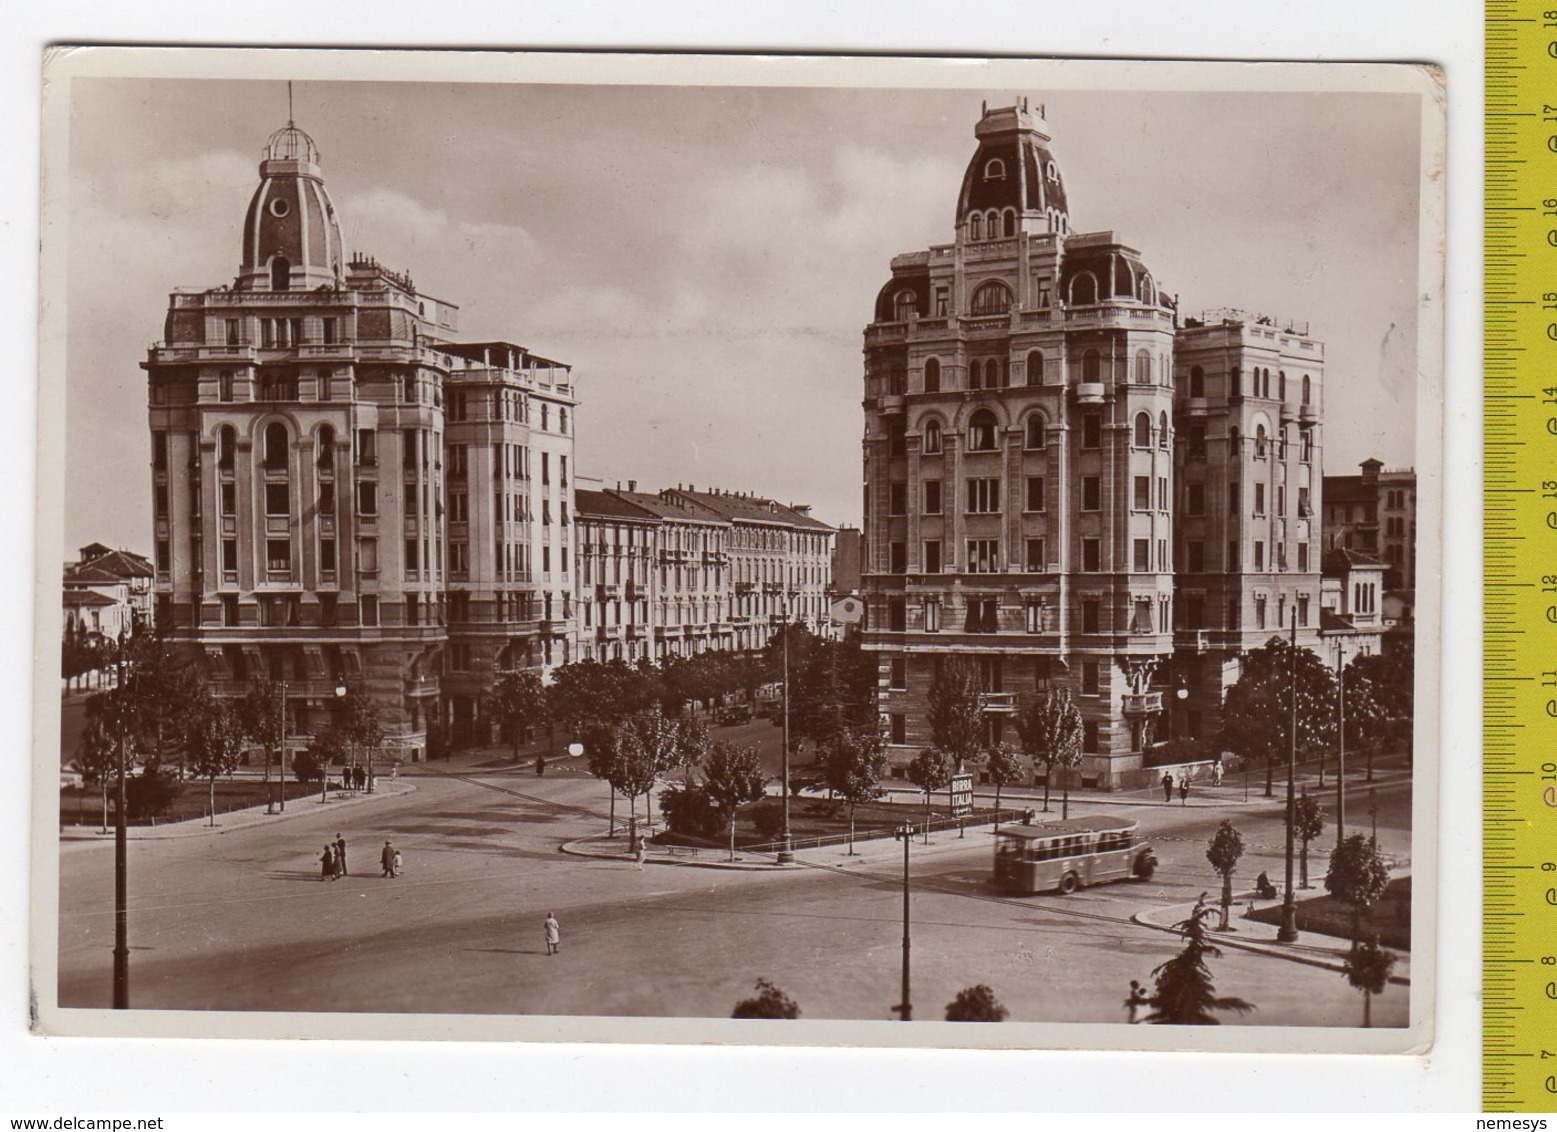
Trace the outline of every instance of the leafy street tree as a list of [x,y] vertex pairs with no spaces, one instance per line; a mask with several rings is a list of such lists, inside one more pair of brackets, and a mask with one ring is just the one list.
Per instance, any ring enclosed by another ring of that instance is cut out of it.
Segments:
[[1175,926],[1185,940],[1185,947],[1179,954],[1154,970],[1155,989],[1145,1002],[1152,1009],[1144,1021],[1150,1024],[1216,1025],[1220,1022],[1214,1013],[1219,1011],[1250,1012],[1256,1007],[1241,998],[1217,996],[1206,961],[1207,957],[1220,957],[1221,953],[1207,938],[1204,919],[1211,914],[1209,908],[1197,907],[1186,920]]
[[1206,858],[1222,878],[1221,917],[1220,929],[1226,931],[1229,926],[1229,909],[1232,902],[1232,877],[1244,850],[1243,837],[1229,820],[1224,819],[1213,836],[1206,853]]
[[1413,705],[1414,658],[1411,647],[1403,645],[1390,652],[1355,657],[1346,665],[1344,676],[1348,750],[1364,750],[1367,760],[1367,781],[1373,781],[1373,754],[1389,741],[1406,740],[1408,748]]
[[945,1020],[949,1022],[1004,1022],[1009,1014],[1008,1009],[998,1002],[991,988],[983,983],[959,991],[954,1001],[946,1006]]
[[383,729],[378,706],[358,680],[345,681],[346,695],[337,699],[334,728],[340,742],[346,746],[348,757],[365,751],[369,772],[368,785],[372,785],[372,756],[383,741]]
[[637,851],[635,800],[639,796],[650,795],[656,782],[661,776],[679,768],[695,765],[703,756],[709,744],[706,728],[693,717],[678,719],[666,716],[657,705],[647,710],[628,717],[616,726],[614,739],[615,753],[605,766],[611,776],[608,781],[628,798],[632,825],[631,851]]
[[927,718],[931,731],[933,745],[951,759],[958,774],[975,757],[984,743],[986,727],[980,695],[982,688],[979,670],[972,658],[956,655],[943,658],[928,692]]
[[1371,998],[1385,990],[1397,959],[1395,953],[1381,947],[1375,934],[1357,945],[1345,961],[1343,969],[1349,983],[1364,995],[1364,1027],[1371,1027]]
[[1250,760],[1264,760],[1267,769],[1265,797],[1274,797],[1274,769],[1288,759],[1292,740],[1293,696],[1295,687],[1297,699],[1297,752],[1300,762],[1317,757],[1334,744],[1336,691],[1334,676],[1318,655],[1309,649],[1295,646],[1275,635],[1265,645],[1244,655],[1241,676],[1225,695],[1220,746]]
[[207,781],[209,822],[213,827],[215,814],[214,791],[216,778],[233,773],[241,760],[244,741],[243,731],[234,707],[227,701],[203,693],[192,710],[184,744],[191,772]]
[[493,694],[492,704],[494,712],[510,733],[514,761],[518,762],[521,743],[534,728],[545,725],[548,721],[548,700],[547,691],[537,673],[526,670],[505,672],[497,682]]
[[952,768],[950,760],[943,752],[934,748],[926,748],[910,762],[906,770],[906,777],[924,793],[925,804],[924,843],[928,843],[931,795],[934,791],[945,788],[951,782]]
[[[281,685],[265,676],[259,676],[251,679],[239,704],[238,716],[244,736],[247,740],[258,744],[264,752],[265,768],[264,774],[268,798],[270,794],[270,768],[282,746],[285,733],[291,728],[290,705],[284,703]],[[282,712],[287,712],[287,719],[283,721]]]
[[1318,838],[1323,832],[1325,824],[1322,810],[1317,800],[1309,795],[1305,789],[1295,803],[1294,826],[1294,833],[1301,843],[1301,887],[1305,889],[1312,887],[1309,881],[1308,862],[1308,851],[1310,842]]
[[620,746],[616,729],[600,724],[593,724],[585,728],[581,734],[581,740],[584,744],[588,768],[591,774],[597,778],[608,782],[610,790],[609,836],[615,837],[615,802],[618,791],[616,783],[620,777],[617,764],[620,757]]
[[89,701],[87,721],[78,741],[76,752],[72,765],[83,777],[87,783],[99,785],[102,799],[102,826],[105,833],[108,826],[108,792],[110,779],[115,775],[120,752],[120,740],[107,713],[101,710],[94,712],[93,708],[99,697],[94,697],[93,701]]
[[888,771],[885,742],[878,728],[868,726],[840,731],[824,742],[821,753],[826,784],[849,806],[849,828],[848,851],[852,856],[856,808],[859,803],[879,797],[881,793],[877,783]]
[[738,1019],[784,1019],[791,1020],[799,1018],[801,1012],[794,1001],[766,978],[759,978],[756,983],[757,994],[753,997],[741,1000],[736,1005],[730,1017]]
[[752,746],[742,746],[721,741],[713,743],[707,756],[703,761],[704,788],[716,806],[727,828],[731,861],[735,855],[735,824],[740,805],[757,802],[763,797],[767,778],[762,768],[758,750]]
[[1022,765],[1009,744],[998,743],[987,753],[985,767],[991,783],[995,786],[996,832],[998,827],[1002,788],[1019,780],[1022,773]]
[[1338,899],[1351,906],[1353,925],[1352,938],[1354,951],[1361,938],[1361,924],[1364,913],[1384,895],[1389,883],[1389,873],[1375,843],[1361,834],[1354,834],[1346,837],[1332,853],[1325,882],[1325,889]]
[[[1016,727],[1025,752],[1046,766],[1044,812],[1049,811],[1049,786],[1053,779],[1056,767],[1067,769],[1079,765],[1085,734],[1084,722],[1079,710],[1070,698],[1068,690],[1050,688],[1027,703],[1016,717]],[[1064,812],[1068,817],[1068,778],[1065,778]]]
[[126,811],[129,819],[154,818],[166,814],[181,793],[183,788],[172,771],[159,766],[154,762],[147,762],[140,773],[126,779]]

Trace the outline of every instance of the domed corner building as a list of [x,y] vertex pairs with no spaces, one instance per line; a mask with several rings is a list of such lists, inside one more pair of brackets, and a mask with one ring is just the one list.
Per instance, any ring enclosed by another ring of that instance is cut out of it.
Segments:
[[459,342],[456,306],[421,292],[410,277],[363,255],[347,255],[315,141],[291,122],[268,139],[244,222],[238,274],[230,285],[172,293],[163,337],[147,355],[155,533],[154,621],[174,643],[197,651],[215,693],[238,697],[257,675],[286,681],[294,748],[327,722],[341,682],[360,682],[378,705],[388,754],[419,759],[434,732],[459,742],[491,735],[485,700],[501,671],[566,664],[574,647],[569,515],[576,398],[571,369],[510,342]]
[[929,690],[945,657],[971,656],[981,672],[988,742],[1018,743],[1013,717],[1025,701],[1051,687],[1068,688],[1086,720],[1080,784],[1118,790],[1160,778],[1152,750],[1171,736],[1202,738],[1214,752],[1223,692],[1239,677],[1239,654],[1297,623],[1298,643],[1320,651],[1320,515],[1323,348],[1302,327],[1232,310],[1185,319],[1139,252],[1109,232],[1074,232],[1064,180],[1040,106],[1023,101],[983,111],[957,200],[954,242],[896,256],[865,333],[864,441],[866,646],[881,658],[881,707],[895,767],[933,741],[926,715]]

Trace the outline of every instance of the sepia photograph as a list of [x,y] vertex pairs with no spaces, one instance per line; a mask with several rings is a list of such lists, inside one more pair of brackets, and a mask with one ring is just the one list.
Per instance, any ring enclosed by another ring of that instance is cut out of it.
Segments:
[[145,49],[66,49],[45,65],[43,259],[62,302],[44,307],[40,407],[32,973],[43,1032],[1399,1053],[1427,1049],[1433,1038],[1441,496],[1444,103],[1440,74],[1421,66]]

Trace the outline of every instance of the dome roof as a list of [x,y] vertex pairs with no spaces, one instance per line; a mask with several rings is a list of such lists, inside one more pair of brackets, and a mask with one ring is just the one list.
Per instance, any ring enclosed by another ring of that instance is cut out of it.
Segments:
[[319,153],[316,145],[308,134],[289,121],[288,125],[278,130],[271,135],[265,148],[265,161],[283,160],[299,161],[311,164],[319,164]]
[[1032,108],[1025,98],[1012,107],[986,108],[974,131],[979,143],[966,171],[959,196],[955,223],[962,225],[970,215],[987,210],[998,212],[1011,207],[1018,213],[1038,213],[1061,219],[1068,214],[1063,181],[1050,149],[1042,107]]

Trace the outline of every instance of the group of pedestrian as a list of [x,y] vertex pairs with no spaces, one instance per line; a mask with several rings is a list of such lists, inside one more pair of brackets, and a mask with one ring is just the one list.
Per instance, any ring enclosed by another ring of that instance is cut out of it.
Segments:
[[[338,832],[335,840],[326,844],[319,858],[321,865],[321,881],[334,880],[349,874],[347,862],[347,841]],[[384,877],[399,877],[402,869],[402,858],[399,850],[395,849],[391,841],[386,840],[380,856]]]
[[344,783],[347,788],[360,791],[365,789],[367,784],[367,772],[363,766],[351,766],[343,769],[342,776]]
[[[1161,781],[1165,804],[1171,804],[1175,790],[1175,782],[1170,772],[1165,772]],[[1187,773],[1180,777],[1177,783],[1177,791],[1181,804],[1187,804],[1187,799],[1189,795],[1189,778]]]

